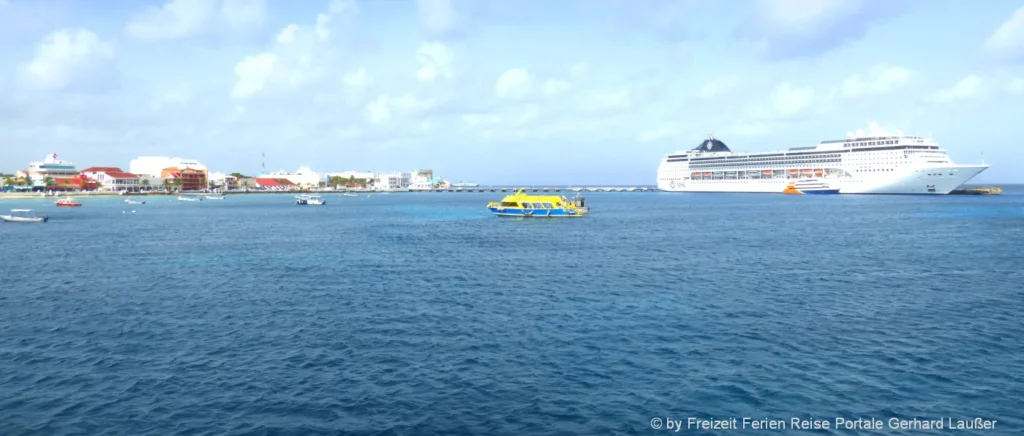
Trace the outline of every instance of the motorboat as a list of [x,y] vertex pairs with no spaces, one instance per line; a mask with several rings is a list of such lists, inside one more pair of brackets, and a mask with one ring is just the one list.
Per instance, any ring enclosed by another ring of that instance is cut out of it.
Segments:
[[588,212],[581,196],[580,207],[577,207],[575,200],[570,200],[562,196],[540,195],[530,195],[525,193],[525,188],[521,188],[515,194],[506,196],[499,202],[492,202],[488,204],[488,208],[495,216],[510,217],[532,217],[541,218],[582,217]]
[[83,205],[76,201],[71,197],[66,197],[58,200],[54,203],[59,207],[79,207]]
[[202,201],[202,197],[192,194],[187,194],[183,195],[179,195],[178,199],[180,201],[198,202]]
[[210,200],[224,200],[226,196],[222,195],[207,195],[206,194],[205,199]]
[[31,209],[12,209],[10,215],[0,215],[0,219],[6,222],[37,223],[48,222],[48,216],[36,216]]
[[124,200],[124,203],[128,204],[139,205],[146,204],[146,201],[135,197],[131,197]]
[[325,205],[327,201],[320,196],[314,195],[300,195],[296,197],[295,203],[298,205]]
[[833,187],[823,179],[817,178],[807,178],[794,181],[789,183],[783,191],[784,194],[797,195],[805,194],[834,195],[840,193],[840,189]]

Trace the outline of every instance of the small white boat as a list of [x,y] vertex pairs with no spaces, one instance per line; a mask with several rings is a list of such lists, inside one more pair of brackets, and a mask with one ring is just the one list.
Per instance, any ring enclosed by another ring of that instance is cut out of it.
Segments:
[[298,205],[322,205],[326,204],[326,200],[324,200],[321,196],[311,195],[300,195],[296,197],[295,203]]
[[127,204],[139,205],[146,204],[146,202],[147,201],[133,197],[132,198],[128,198],[123,201]]
[[356,197],[360,196],[358,194],[350,193],[344,193],[343,196],[350,197]]
[[196,202],[202,201],[202,198],[192,194],[187,194],[185,195],[180,195],[178,198],[179,201],[183,201]]
[[205,199],[212,200],[224,200],[226,196],[222,195],[207,195],[206,194]]
[[40,223],[48,221],[48,216],[37,216],[29,209],[12,209],[10,215],[0,215],[0,219],[6,222]]

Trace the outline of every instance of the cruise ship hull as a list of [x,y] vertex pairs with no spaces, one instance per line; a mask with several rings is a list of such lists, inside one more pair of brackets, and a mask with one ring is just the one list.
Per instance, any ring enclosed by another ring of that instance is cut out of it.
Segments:
[[[880,177],[857,177],[824,179],[831,185],[839,188],[841,194],[886,194],[907,195],[911,194],[932,195],[945,195],[959,188],[989,167],[985,165],[950,165],[941,167],[907,168],[897,175],[887,174]],[[658,188],[663,191],[676,192],[768,193],[782,193],[792,180],[786,179],[755,179],[751,180],[691,180],[677,182],[673,181],[659,180]]]

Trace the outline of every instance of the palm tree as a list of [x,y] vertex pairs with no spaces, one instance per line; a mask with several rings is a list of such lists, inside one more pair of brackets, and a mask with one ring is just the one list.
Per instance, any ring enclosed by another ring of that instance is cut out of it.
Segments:
[[3,178],[3,185],[14,185],[15,183],[13,178],[9,175],[4,175]]
[[167,190],[169,191],[172,185],[172,181],[169,179],[164,179],[163,182],[163,187]]
[[150,183],[148,179],[143,179],[140,183],[141,186],[144,187],[149,187],[150,185]]
[[51,177],[47,177],[43,180],[45,185],[48,189],[53,187],[56,183],[54,179]]
[[180,193],[182,184],[182,179],[180,178],[176,178],[172,181],[172,184]]

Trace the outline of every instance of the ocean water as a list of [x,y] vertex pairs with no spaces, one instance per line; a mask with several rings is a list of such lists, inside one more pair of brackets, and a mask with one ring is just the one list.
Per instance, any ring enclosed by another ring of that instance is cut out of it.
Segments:
[[[685,428],[687,418],[853,419],[998,419],[995,431],[963,431],[956,434],[1021,434],[1024,430],[1024,253],[1024,190],[1011,188],[1001,197],[827,196],[637,193],[590,193],[591,215],[583,219],[523,220],[490,217],[484,206],[502,193],[376,194],[369,198],[328,195],[326,207],[297,207],[286,194],[234,196],[222,201],[180,202],[171,197],[150,198],[147,205],[125,205],[120,198],[85,198],[80,209],[55,208],[50,200],[0,200],[0,209],[28,207],[51,216],[49,224],[0,224],[0,435],[268,435],[665,434],[668,420],[681,420],[687,434],[722,434]],[[824,432],[820,434],[920,434],[888,429]]]

